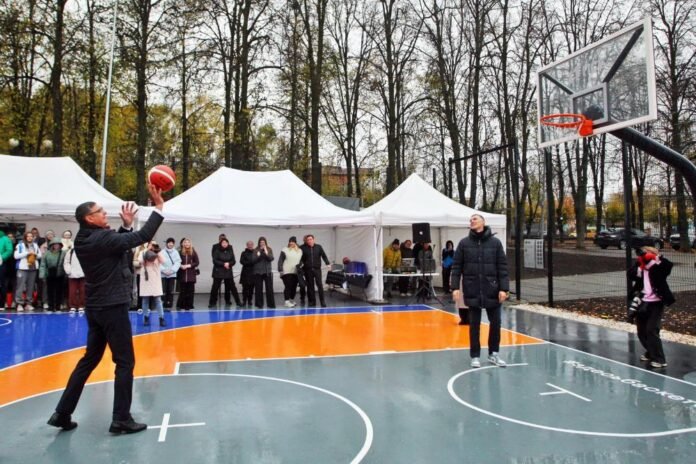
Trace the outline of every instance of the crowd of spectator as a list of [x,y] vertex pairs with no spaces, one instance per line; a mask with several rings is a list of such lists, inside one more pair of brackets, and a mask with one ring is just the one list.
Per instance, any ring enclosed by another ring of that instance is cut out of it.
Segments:
[[[329,266],[328,256],[311,234],[304,236],[302,245],[298,245],[296,236],[292,236],[277,256],[265,237],[259,237],[255,242],[250,240],[240,255],[241,272],[235,274],[233,268],[237,262],[234,249],[225,234],[221,234],[211,250],[212,274],[212,285],[208,299],[208,308],[214,308],[224,297],[224,305],[239,308],[276,308],[273,275],[275,268],[283,281],[284,307],[297,306],[296,295],[300,296],[299,305],[316,306],[318,294],[319,305],[326,307],[322,278],[322,264]],[[37,310],[83,312],[85,305],[85,285],[84,274],[74,250],[71,230],[66,230],[59,238],[49,229],[43,237],[35,227],[17,238],[14,233],[0,232],[0,309],[13,309],[19,312]],[[144,311],[144,325],[150,325],[151,311],[156,311],[161,326],[165,325],[164,310],[193,310],[195,287],[200,271],[201,258],[190,238],[181,238],[177,248],[176,239],[169,237],[162,248],[155,240],[144,244],[132,251],[133,285],[133,308]],[[236,285],[237,281],[241,286],[241,296]]]

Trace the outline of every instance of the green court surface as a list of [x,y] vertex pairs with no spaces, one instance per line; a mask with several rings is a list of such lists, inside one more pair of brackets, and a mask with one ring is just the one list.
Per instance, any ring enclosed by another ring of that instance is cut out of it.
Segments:
[[247,361],[183,363],[176,374],[136,379],[133,414],[151,425],[148,431],[137,435],[109,438],[103,419],[109,415],[112,395],[111,381],[87,386],[82,400],[89,414],[77,417],[80,433],[60,433],[43,425],[60,392],[55,392],[16,402],[3,408],[3,428],[10,427],[16,432],[4,436],[0,462],[146,462],[151,464],[189,462],[308,463],[692,463],[696,454],[696,385],[550,343],[504,348],[509,367],[470,369],[468,350],[455,350]]

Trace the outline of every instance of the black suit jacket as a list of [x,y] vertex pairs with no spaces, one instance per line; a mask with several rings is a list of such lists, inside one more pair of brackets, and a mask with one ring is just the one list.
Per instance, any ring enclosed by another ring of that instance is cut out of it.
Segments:
[[85,274],[86,308],[92,310],[100,310],[107,306],[130,303],[132,290],[132,273],[130,265],[129,253],[131,249],[152,239],[163,220],[163,216],[155,211],[140,230],[131,232],[121,227],[118,232],[109,228],[104,229],[87,226],[81,226],[75,238],[74,247]]

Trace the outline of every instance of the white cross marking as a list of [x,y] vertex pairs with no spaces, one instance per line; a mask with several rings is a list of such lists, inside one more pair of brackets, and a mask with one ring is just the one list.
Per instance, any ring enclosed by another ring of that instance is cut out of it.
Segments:
[[561,394],[568,394],[575,397],[587,402],[593,401],[589,399],[581,396],[569,391],[557,386],[550,383],[546,383],[546,385],[550,386],[558,391],[555,391],[539,393],[540,396],[554,395]]
[[148,429],[155,429],[159,428],[160,430],[158,442],[165,442],[168,429],[171,428],[185,427],[196,426],[202,426],[206,424],[204,422],[183,424],[169,424],[170,413],[164,413],[162,424],[157,426],[149,426]]

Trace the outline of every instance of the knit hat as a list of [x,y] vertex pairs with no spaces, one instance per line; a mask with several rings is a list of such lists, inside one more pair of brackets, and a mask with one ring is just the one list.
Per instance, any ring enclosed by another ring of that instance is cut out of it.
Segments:
[[289,243],[292,242],[296,243],[297,245],[297,240],[296,236],[291,236],[289,239]]

